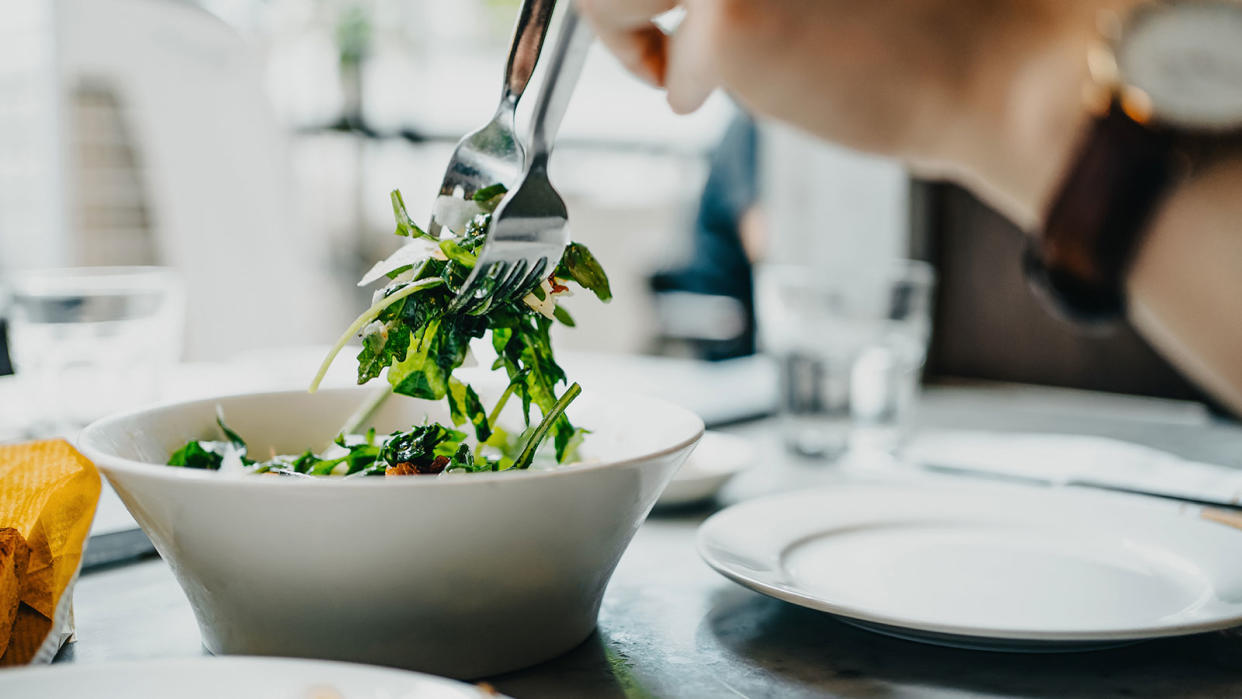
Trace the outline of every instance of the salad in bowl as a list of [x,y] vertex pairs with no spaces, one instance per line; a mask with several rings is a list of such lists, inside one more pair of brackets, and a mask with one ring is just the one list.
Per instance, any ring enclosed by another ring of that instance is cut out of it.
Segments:
[[[397,231],[413,241],[363,279],[384,282],[372,305],[348,329],[332,354],[359,335],[358,382],[386,381],[384,386],[246,394],[166,404],[105,418],[83,430],[79,447],[100,468],[174,573],[192,606],[206,648],[214,653],[306,657],[390,665],[462,678],[487,676],[532,665],[572,649],[592,632],[609,578],[636,531],[703,433],[703,422],[690,411],[652,397],[582,389],[568,380],[551,354],[551,324],[573,322],[557,301],[573,288],[609,299],[608,279],[587,248],[571,245],[553,274],[522,300],[490,304],[477,314],[452,314],[447,308],[474,260],[492,203],[484,200],[461,221],[461,234],[433,240],[410,222],[396,193]],[[492,365],[471,367],[470,341],[488,341],[498,357]]]
[[[372,430],[356,433],[374,409],[391,395],[385,390],[340,428],[331,448],[255,458],[244,439],[219,416],[216,439],[192,439],[169,456],[169,466],[227,472],[302,477],[327,476],[343,477],[433,475],[442,473],[523,470],[531,467],[543,442],[551,438],[556,463],[573,463],[586,431],[573,425],[564,411],[582,391],[576,382],[557,392],[568,380],[553,355],[549,330],[555,321],[573,327],[573,317],[557,302],[575,286],[608,303],[612,295],[606,272],[586,246],[571,242],[559,263],[541,284],[515,299],[497,299],[482,288],[482,302],[467,310],[452,310],[452,303],[474,268],[494,211],[507,190],[498,184],[480,190],[468,201],[442,196],[437,206],[446,220],[441,237],[431,236],[411,220],[399,190],[391,193],[397,235],[410,241],[387,259],[376,264],[358,284],[364,286],[385,280],[369,307],[347,329],[328,354],[309,388],[315,393],[332,362],[353,336],[361,339],[356,379],[361,386],[384,374],[392,394],[446,402],[452,426],[429,421],[380,437]],[[492,370],[503,370],[509,384],[492,405],[486,407],[474,388],[453,374],[471,358],[470,342],[488,337],[497,357]],[[497,427],[498,418],[510,399],[520,401],[524,428],[515,434]],[[532,407],[541,414],[537,422],[531,420]]]

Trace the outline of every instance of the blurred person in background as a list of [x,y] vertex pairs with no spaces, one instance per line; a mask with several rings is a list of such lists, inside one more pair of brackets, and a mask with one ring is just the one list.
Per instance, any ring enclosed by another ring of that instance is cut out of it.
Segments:
[[[1242,2],[1166,2],[1133,22],[1140,0],[917,0],[859,3],[828,0],[577,0],[607,47],[636,75],[667,90],[668,103],[678,112],[691,112],[721,86],[748,108],[854,148],[900,158],[916,171],[960,181],[1034,235],[1031,271],[1064,313],[1093,321],[1122,313],[1162,352],[1236,411],[1242,411],[1242,321],[1236,308],[1242,293],[1242,138]],[[686,14],[674,33],[665,34],[651,20],[679,6]],[[1134,69],[1147,91],[1117,81],[1118,65]],[[1117,53],[1100,55],[1102,28],[1108,31]],[[1193,167],[1193,177],[1179,175],[1183,159]]]
[[724,297],[736,301],[736,307],[742,316],[741,332],[728,339],[701,341],[697,349],[705,359],[718,360],[754,354],[756,344],[752,265],[761,258],[765,240],[762,215],[759,208],[758,159],[758,133],[754,119],[740,112],[730,124],[711,157],[708,176],[694,222],[692,258],[685,265],[656,273],[651,279],[652,291],[658,295],[679,292],[709,297]]

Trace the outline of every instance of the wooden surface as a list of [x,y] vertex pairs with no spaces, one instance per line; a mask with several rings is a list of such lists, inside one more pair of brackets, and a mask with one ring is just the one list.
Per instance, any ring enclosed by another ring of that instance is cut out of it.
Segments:
[[[725,580],[702,564],[693,547],[697,525],[720,505],[652,514],[626,553],[606,594],[597,632],[574,651],[542,665],[489,680],[512,697],[742,697],[897,696],[976,697],[984,696],[1199,697],[1242,696],[1242,638],[1229,633],[1217,633],[1085,653],[1034,655],[977,652],[922,645],[857,629],[824,614],[770,599]],[[921,421],[925,426],[1097,434],[1135,441],[1197,459],[1242,467],[1242,428],[1213,420],[1195,406],[1008,386],[933,388],[924,402]],[[76,593],[78,640],[64,649],[57,662],[93,663],[111,660],[195,656],[203,653],[192,613],[166,565],[157,558],[91,573],[80,579]],[[723,503],[831,481],[840,476],[830,464],[789,458],[775,445],[774,422],[764,421],[729,428],[758,441],[763,458],[726,488]]]

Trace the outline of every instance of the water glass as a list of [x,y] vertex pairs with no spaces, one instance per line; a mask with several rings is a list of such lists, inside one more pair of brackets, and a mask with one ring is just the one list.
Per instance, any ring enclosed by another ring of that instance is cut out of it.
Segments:
[[184,290],[174,271],[157,267],[85,267],[66,269],[20,271],[9,277],[9,347],[13,368],[27,396],[26,432],[31,436],[68,435],[86,423],[105,414],[155,399],[161,374],[180,358],[184,320]]
[[935,276],[929,264],[911,260],[900,260],[869,268],[830,270],[800,266],[766,266],[757,272],[758,317],[762,346],[779,361],[782,433],[787,448],[801,455],[832,458],[851,446],[896,451],[908,431],[917,400],[921,369],[925,359],[931,323],[931,297]]

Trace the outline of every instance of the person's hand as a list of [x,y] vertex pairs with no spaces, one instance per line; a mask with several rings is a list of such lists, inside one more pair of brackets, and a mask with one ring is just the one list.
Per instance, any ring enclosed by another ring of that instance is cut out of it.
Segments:
[[[1099,10],[1135,0],[576,0],[604,44],[634,73],[666,89],[672,109],[683,113],[697,108],[716,87],[723,87],[747,107],[851,147],[898,157],[926,170],[946,171],[969,183],[1022,224],[1032,225],[1068,160],[1084,116],[1079,102],[1086,75],[1086,52]],[[651,19],[679,5],[686,16],[675,32],[666,36]]]

